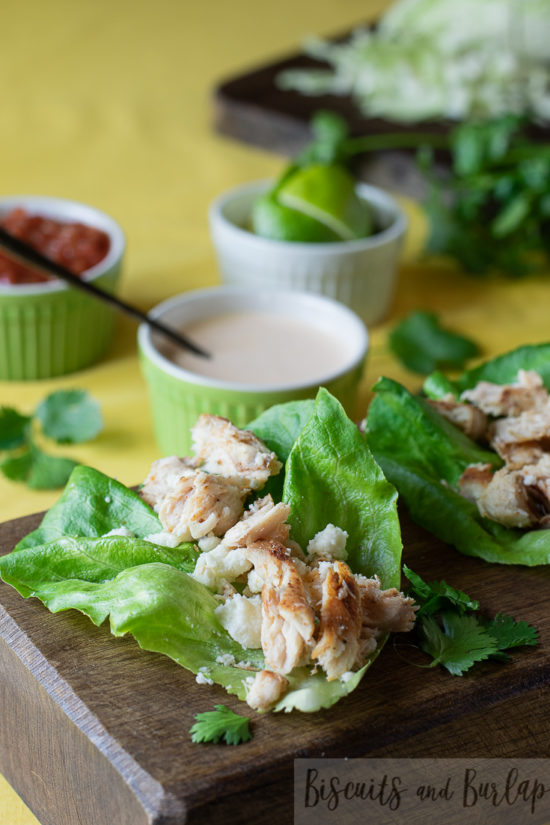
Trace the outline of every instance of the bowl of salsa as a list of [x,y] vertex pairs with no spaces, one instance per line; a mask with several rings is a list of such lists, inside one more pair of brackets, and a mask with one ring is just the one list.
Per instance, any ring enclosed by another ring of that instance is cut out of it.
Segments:
[[[0,251],[0,380],[32,380],[53,377],[82,369],[98,361],[104,354],[112,340],[114,312],[111,307],[55,278],[47,276],[12,260]],[[64,266],[83,279],[91,281],[104,290],[114,292],[117,288],[125,246],[124,235],[119,225],[107,214],[91,206],[68,200],[41,196],[15,196],[0,198],[0,225],[13,235]]]

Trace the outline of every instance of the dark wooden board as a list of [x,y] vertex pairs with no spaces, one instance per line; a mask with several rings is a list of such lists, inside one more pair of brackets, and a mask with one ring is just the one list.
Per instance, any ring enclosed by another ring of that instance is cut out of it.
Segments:
[[[105,626],[97,628],[75,611],[51,615],[36,599],[23,600],[12,588],[0,582],[0,770],[44,825],[183,825],[187,823],[248,823],[292,822],[293,759],[308,756],[409,756],[550,757],[550,612],[548,608],[550,568],[504,567],[461,556],[414,525],[403,514],[404,560],[424,577],[446,579],[480,600],[490,614],[503,610],[538,626],[542,645],[517,652],[509,664],[483,663],[461,679],[439,669],[426,671],[410,665],[411,650],[390,642],[356,691],[329,710],[310,715],[299,713],[253,716],[254,739],[238,747],[192,744],[188,735],[194,714],[221,702],[246,715],[247,708],[217,687],[199,686],[192,675],[161,655],[141,651],[131,638],[114,639]],[[6,553],[41,520],[39,513],[0,526],[0,554]]]
[[[294,53],[220,81],[213,91],[213,125],[218,132],[234,139],[288,156],[293,156],[303,148],[310,138],[309,123],[314,113],[322,109],[338,112],[347,120],[352,136],[413,132],[423,134],[447,134],[452,125],[449,120],[425,121],[409,125],[363,115],[351,97],[332,95],[306,96],[294,91],[279,89],[275,78],[283,71],[290,69],[329,68],[327,64],[299,53]],[[414,152],[392,150],[372,153],[359,159],[357,173],[360,178],[378,186],[402,192],[416,198],[422,198],[426,191],[425,178],[418,172]],[[529,129],[532,138],[548,141],[550,131],[548,127],[532,125]],[[351,35],[349,31],[329,39],[340,42],[345,40]],[[446,153],[438,153],[439,162],[445,166]]]

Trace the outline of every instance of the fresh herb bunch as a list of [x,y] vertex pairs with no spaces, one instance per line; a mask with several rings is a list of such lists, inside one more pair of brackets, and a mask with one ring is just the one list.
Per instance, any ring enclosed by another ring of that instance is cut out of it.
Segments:
[[428,250],[453,256],[469,273],[481,275],[495,269],[514,277],[521,277],[536,270],[550,256],[550,145],[535,142],[527,137],[525,121],[513,116],[505,116],[491,121],[466,123],[456,128],[450,135],[452,166],[450,176],[442,178],[434,173],[433,150],[426,148],[419,152],[419,161],[430,181],[430,192],[425,205],[430,222]]
[[[451,256],[468,272],[478,276],[497,270],[514,278],[526,275],[546,264],[550,255],[550,145],[529,138],[526,119],[511,115],[480,121],[468,121],[454,128],[448,136],[418,132],[407,132],[350,137],[347,125],[340,115],[320,110],[311,121],[312,143],[296,158],[294,168],[314,162],[348,164],[358,154],[394,149],[418,149],[417,163],[429,182],[429,193],[424,205],[431,226],[426,250]],[[450,170],[445,174],[436,166],[434,152],[437,148],[450,153]]]
[[95,438],[104,427],[99,404],[83,390],[61,390],[48,395],[38,406],[33,415],[25,415],[10,407],[0,407],[0,472],[10,480],[24,482],[32,489],[54,489],[63,486],[77,463],[74,459],[49,455],[37,443],[36,434],[40,424],[43,435],[59,443],[78,443]]
[[422,650],[433,658],[429,668],[440,664],[453,675],[461,676],[477,662],[489,659],[508,661],[510,657],[505,651],[515,647],[538,644],[538,634],[535,628],[524,621],[517,621],[510,616],[499,614],[491,620],[479,613],[479,603],[461,591],[454,588],[443,581],[428,583],[404,565],[403,571],[410,583],[407,593],[413,597],[419,606],[415,628],[415,632]]

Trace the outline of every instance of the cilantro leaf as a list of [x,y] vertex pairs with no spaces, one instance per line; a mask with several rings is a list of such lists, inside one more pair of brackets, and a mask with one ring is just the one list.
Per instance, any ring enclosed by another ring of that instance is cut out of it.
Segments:
[[195,723],[190,730],[192,741],[196,743],[212,742],[217,743],[222,740],[229,745],[237,745],[252,738],[249,718],[241,716],[225,706],[220,704],[215,706],[215,710],[201,713],[195,715]]
[[434,659],[429,667],[434,667],[439,664],[446,668],[451,674],[460,676],[477,662],[487,659],[492,655],[498,652],[498,643],[477,620],[474,615],[461,615],[451,611],[440,613],[443,629],[434,616],[424,616],[420,622],[421,648]]
[[4,406],[0,408],[0,450],[7,450],[19,447],[26,443],[29,436],[29,425],[31,421],[31,417],[22,415],[13,408]]
[[517,621],[511,616],[499,613],[493,620],[485,620],[484,625],[486,630],[496,641],[500,651],[507,649],[526,645],[535,646],[539,643],[538,632],[532,625],[525,621]]
[[474,611],[479,608],[479,602],[472,599],[465,593],[452,587],[444,581],[428,583],[404,564],[403,571],[410,583],[409,593],[421,607],[416,616],[433,614],[442,608],[455,608],[460,614],[467,610]]
[[499,614],[492,620],[479,614],[479,603],[463,592],[452,587],[444,581],[428,583],[404,564],[403,571],[410,584],[407,590],[419,606],[416,616],[415,631],[422,650],[433,658],[429,668],[440,664],[454,675],[461,675],[475,663],[489,658],[504,662],[510,660],[505,650],[517,646],[538,644],[538,631],[526,621],[517,621],[511,616]]
[[476,343],[465,337],[443,328],[435,314],[423,311],[415,311],[410,314],[391,331],[389,337],[389,345],[392,352],[408,369],[421,374],[427,374],[439,368],[461,368],[466,361],[479,353],[479,348]]
[[32,451],[32,464],[27,480],[28,486],[33,489],[56,489],[64,486],[68,480],[73,469],[78,466],[78,462],[68,458],[48,455],[33,444]]
[[103,427],[103,421],[99,404],[85,390],[61,390],[51,394],[40,403],[36,411],[36,416],[41,422],[44,434],[60,443],[77,443],[90,440],[97,436]]
[[25,482],[28,477],[32,463],[32,457],[30,449],[28,447],[25,451],[18,455],[13,456],[9,456],[0,463],[0,470],[4,476],[10,480]]
[[52,456],[47,454],[34,444],[30,444],[25,450],[18,455],[8,457],[0,463],[0,470],[5,477],[13,481],[25,482],[32,489],[56,489],[65,485],[72,471],[78,462],[68,458]]

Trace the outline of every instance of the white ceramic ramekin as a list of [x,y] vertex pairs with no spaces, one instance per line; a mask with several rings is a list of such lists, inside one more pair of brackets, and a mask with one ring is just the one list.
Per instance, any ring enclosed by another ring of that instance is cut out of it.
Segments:
[[253,386],[201,376],[177,365],[159,352],[159,338],[145,323],[140,326],[138,336],[141,367],[148,386],[156,439],[163,454],[186,455],[190,447],[190,429],[202,412],[227,417],[242,428],[270,406],[292,400],[313,397],[322,384],[340,400],[350,416],[354,414],[358,386],[363,370],[368,347],[368,332],[361,320],[345,306],[321,296],[276,289],[251,290],[247,287],[225,286],[187,292],[165,301],[148,313],[174,327],[185,330],[186,324],[217,316],[250,310],[273,313],[287,318],[310,323],[332,335],[336,332],[347,345],[349,355],[339,373],[327,374],[315,382],[291,383]]
[[361,183],[357,185],[357,194],[371,205],[378,230],[374,235],[363,239],[330,243],[304,243],[280,241],[259,237],[248,230],[252,205],[255,199],[270,188],[272,181],[255,181],[235,188],[223,194],[212,203],[209,214],[211,233],[223,282],[253,289],[268,287],[313,292],[338,300],[354,310],[368,326],[384,319],[390,310],[395,290],[398,261],[407,227],[405,214],[392,197],[376,187]]
[[[102,357],[112,339],[114,312],[112,307],[57,279],[48,282],[13,285],[0,285],[0,379],[21,380],[49,378],[78,370],[93,364]],[[110,292],[114,292],[118,283],[126,240],[121,228],[110,216],[91,206],[59,198],[26,195],[0,198],[0,217],[18,206],[30,213],[66,222],[79,222],[104,231],[110,238],[110,248],[105,258],[86,272],[83,278]]]

